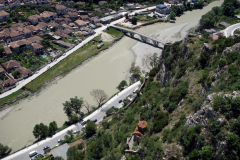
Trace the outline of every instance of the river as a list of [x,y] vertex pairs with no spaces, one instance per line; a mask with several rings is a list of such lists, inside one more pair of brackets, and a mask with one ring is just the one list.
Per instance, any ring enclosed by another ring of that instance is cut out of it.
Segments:
[[[43,90],[37,95],[20,101],[19,104],[13,105],[11,110],[6,115],[0,119],[0,127],[1,131],[0,138],[0,143],[12,147],[14,151],[31,144],[35,139],[32,133],[35,124],[43,123],[48,125],[51,121],[56,121],[60,127],[67,119],[63,111],[62,103],[74,96],[82,97],[92,105],[96,105],[96,103],[90,95],[90,91],[97,88],[102,89],[110,96],[117,92],[116,88],[121,80],[127,80],[129,75],[129,69],[135,58],[131,49],[137,41],[125,36],[110,48],[77,68],[67,75]],[[222,5],[223,0],[217,1],[210,4],[202,10],[195,10],[186,12],[181,17],[177,17],[175,23],[159,23],[137,29],[137,30],[146,34],[151,34],[161,30],[176,26],[187,22],[191,22],[181,32],[182,36],[186,35],[187,31],[192,27],[196,26],[201,16],[209,11],[212,7]]]

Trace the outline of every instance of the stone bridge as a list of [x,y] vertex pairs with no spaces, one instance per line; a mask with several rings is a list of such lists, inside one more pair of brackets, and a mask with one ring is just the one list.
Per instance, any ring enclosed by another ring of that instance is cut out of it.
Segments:
[[129,36],[133,38],[135,34],[139,35],[141,37],[141,41],[145,43],[147,40],[148,39],[150,39],[153,43],[154,46],[157,47],[159,46],[159,42],[160,43],[164,45],[164,49],[166,45],[171,44],[164,41],[154,38],[150,36],[134,30],[118,26],[114,25],[111,25],[111,27],[119,30],[122,32],[128,33],[131,35]]

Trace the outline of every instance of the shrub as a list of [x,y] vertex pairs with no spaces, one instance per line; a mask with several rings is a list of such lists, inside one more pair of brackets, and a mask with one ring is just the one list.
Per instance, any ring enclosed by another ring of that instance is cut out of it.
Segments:
[[220,60],[219,63],[219,67],[221,68],[225,66],[226,65],[226,61],[224,60]]

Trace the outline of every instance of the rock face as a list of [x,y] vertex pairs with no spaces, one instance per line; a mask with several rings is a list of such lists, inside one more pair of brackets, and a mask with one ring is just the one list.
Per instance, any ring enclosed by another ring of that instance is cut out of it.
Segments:
[[227,56],[227,53],[230,52],[235,51],[239,51],[240,49],[240,43],[236,43],[236,44],[230,47],[226,47],[226,48],[223,52],[224,56]]
[[168,68],[163,64],[165,63],[161,63],[160,68],[160,74],[159,72],[158,79],[159,79],[161,83],[165,84],[170,78]]
[[186,124],[184,125],[190,126],[194,126],[198,124],[202,124],[204,127],[207,122],[207,118],[211,118],[216,117],[216,115],[212,109],[212,107],[206,106],[204,107],[202,109],[190,116],[186,117],[187,119]]

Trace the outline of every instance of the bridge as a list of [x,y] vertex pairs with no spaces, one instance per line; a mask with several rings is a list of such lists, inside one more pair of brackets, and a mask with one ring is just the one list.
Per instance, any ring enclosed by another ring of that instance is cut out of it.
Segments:
[[119,30],[122,32],[123,32],[127,33],[126,32],[130,34],[130,38],[131,37],[133,38],[135,34],[139,35],[141,37],[141,41],[145,43],[147,40],[148,39],[149,39],[154,43],[152,44],[156,47],[158,47],[159,43],[163,44],[165,49],[165,45],[167,45],[170,43],[167,43],[161,40],[154,38],[150,36],[137,31],[122,27],[114,25],[111,25],[111,27]]

